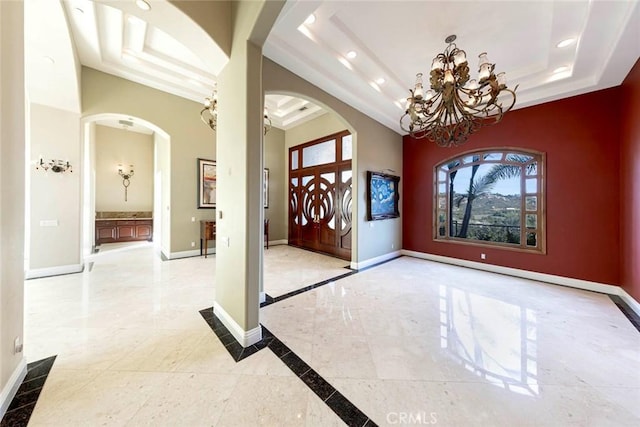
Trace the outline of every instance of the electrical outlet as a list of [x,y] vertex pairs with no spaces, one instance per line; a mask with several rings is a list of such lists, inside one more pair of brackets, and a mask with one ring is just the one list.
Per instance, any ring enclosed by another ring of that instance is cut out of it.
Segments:
[[193,240],[191,243],[191,247],[195,247],[195,243]]
[[195,222],[195,217],[191,217],[191,222]]
[[391,249],[394,249],[395,248],[395,244],[391,244]]
[[20,337],[16,337],[14,340],[14,354],[17,354],[22,352],[23,350],[23,345],[20,339]]
[[485,253],[481,253],[481,259],[484,260],[486,259],[486,255]]

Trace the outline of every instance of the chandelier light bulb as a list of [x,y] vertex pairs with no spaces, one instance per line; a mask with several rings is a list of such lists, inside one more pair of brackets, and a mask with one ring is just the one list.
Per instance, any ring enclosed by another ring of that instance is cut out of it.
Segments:
[[454,62],[455,66],[459,66],[464,63],[467,62],[465,52],[462,50],[458,50],[456,54],[454,56]]
[[497,74],[497,80],[498,84],[502,87],[506,87],[506,75],[504,72],[500,72],[502,73]]
[[489,64],[489,62],[486,51],[484,52],[479,55],[479,68],[482,68],[483,65],[488,64]]
[[424,93],[423,88],[422,73],[418,73],[416,76],[416,82],[415,87],[413,93],[414,98],[418,99],[418,100],[422,99]]

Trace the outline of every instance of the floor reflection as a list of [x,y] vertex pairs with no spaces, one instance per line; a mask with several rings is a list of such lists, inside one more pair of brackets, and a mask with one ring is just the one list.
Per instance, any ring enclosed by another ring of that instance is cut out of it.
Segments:
[[522,395],[537,396],[539,392],[537,377],[536,344],[537,338],[536,312],[525,307],[450,286],[440,285],[440,300],[441,348],[446,349],[464,368],[485,379],[491,384]]

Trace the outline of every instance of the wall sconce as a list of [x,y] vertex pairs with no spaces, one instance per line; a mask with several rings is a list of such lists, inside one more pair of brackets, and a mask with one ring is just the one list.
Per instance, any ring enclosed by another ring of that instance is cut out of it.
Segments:
[[67,171],[72,172],[72,167],[68,160],[67,161],[59,160],[55,160],[53,159],[48,162],[44,162],[42,156],[40,156],[39,161],[36,165],[37,170],[41,169],[45,171],[51,170],[56,173],[63,173]]
[[123,185],[125,189],[125,203],[127,200],[128,187],[130,184],[130,179],[134,174],[133,165],[130,165],[130,169],[131,168],[129,173],[124,173],[122,167],[121,163],[119,166],[118,173],[123,179]]

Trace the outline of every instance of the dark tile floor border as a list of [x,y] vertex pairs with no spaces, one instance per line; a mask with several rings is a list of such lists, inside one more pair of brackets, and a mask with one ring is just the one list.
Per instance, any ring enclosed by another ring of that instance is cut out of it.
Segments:
[[56,355],[51,357],[27,364],[27,373],[15,396],[12,400],[5,414],[0,422],[0,427],[20,427],[27,426],[40,394],[56,358]]
[[360,269],[353,269],[349,267],[344,267],[350,271],[344,274],[333,277],[311,285],[306,286],[279,296],[273,297],[265,293],[265,301],[260,304],[261,308],[281,301],[292,297],[312,290],[330,283],[378,266],[397,259],[404,255],[401,255]]
[[349,426],[377,426],[372,420],[336,389],[289,348],[262,325],[262,328],[271,338],[268,348],[310,389],[337,415]]
[[376,424],[297,355],[261,324],[262,332],[262,339],[258,343],[245,348],[240,345],[226,327],[213,312],[213,306],[199,312],[235,361],[237,362],[265,348],[269,348],[286,366],[334,412],[349,426],[375,426]]
[[640,317],[620,296],[608,294],[609,297],[612,301],[622,312],[638,331],[640,333]]
[[221,342],[234,360],[237,362],[247,357],[268,346],[273,338],[263,326],[262,330],[262,339],[258,342],[248,347],[244,347],[238,343],[238,342],[228,329],[213,312],[213,306],[199,311],[204,319]]

